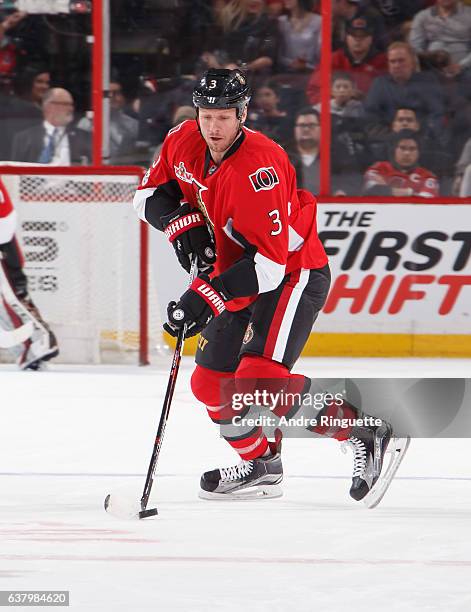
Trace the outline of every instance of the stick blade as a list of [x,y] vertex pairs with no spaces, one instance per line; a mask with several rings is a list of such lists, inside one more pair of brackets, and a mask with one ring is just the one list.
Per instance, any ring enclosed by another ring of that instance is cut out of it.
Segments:
[[139,514],[138,518],[141,519],[149,518],[158,515],[158,513],[157,508],[150,508],[152,509],[148,509],[140,511]]

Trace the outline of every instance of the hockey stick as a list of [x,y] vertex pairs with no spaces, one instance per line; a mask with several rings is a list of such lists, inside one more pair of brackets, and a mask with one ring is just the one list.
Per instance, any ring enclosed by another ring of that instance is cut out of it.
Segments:
[[[148,509],[147,507],[153,484],[156,467],[162,444],[169,413],[178,375],[183,350],[186,331],[186,325],[183,326],[177,337],[176,347],[174,353],[166,392],[153,449],[147,473],[143,493],[140,502],[140,509],[126,509],[115,496],[107,495],[104,502],[104,506],[106,511],[121,518],[134,518],[141,519],[158,515],[157,507]],[[197,260],[195,257],[192,262],[190,273],[189,285],[191,285],[197,274]]]

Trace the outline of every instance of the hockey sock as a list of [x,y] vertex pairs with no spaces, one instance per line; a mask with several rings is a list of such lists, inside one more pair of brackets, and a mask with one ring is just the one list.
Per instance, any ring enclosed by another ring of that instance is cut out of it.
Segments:
[[[268,450],[268,441],[261,427],[243,423],[237,424],[237,420],[243,419],[248,413],[252,406],[246,406],[241,410],[235,409],[232,401],[234,389],[234,376],[230,373],[219,372],[197,365],[191,379],[191,388],[196,398],[205,403],[209,417],[218,427],[221,435],[240,456],[244,460],[254,459],[263,455]],[[234,420],[234,416],[239,418]]]

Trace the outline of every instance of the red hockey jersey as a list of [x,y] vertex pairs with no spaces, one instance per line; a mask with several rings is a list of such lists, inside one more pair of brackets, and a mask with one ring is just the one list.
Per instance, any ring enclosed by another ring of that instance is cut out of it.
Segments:
[[[326,266],[327,258],[316,229],[316,200],[310,193],[297,190],[295,171],[281,147],[260,133],[244,128],[240,145],[216,167],[207,153],[207,147],[194,120],[187,120],[171,130],[164,141],[160,156],[146,174],[134,198],[134,206],[142,220],[146,220],[145,212],[146,202],[158,186],[176,179],[183,194],[183,199],[201,210],[213,230],[216,242],[217,258],[214,275],[222,274],[245,254],[252,253],[260,293],[271,291],[280,284],[285,274],[301,268],[310,269]],[[229,310],[238,310],[247,306],[256,296],[237,298],[226,304]]]
[[392,163],[385,161],[375,163],[365,172],[365,188],[367,189],[377,184],[384,184],[390,187],[407,188],[411,190],[410,196],[431,197],[439,197],[439,184],[435,175],[426,169],[419,167],[415,167],[409,172],[402,171],[394,167]]

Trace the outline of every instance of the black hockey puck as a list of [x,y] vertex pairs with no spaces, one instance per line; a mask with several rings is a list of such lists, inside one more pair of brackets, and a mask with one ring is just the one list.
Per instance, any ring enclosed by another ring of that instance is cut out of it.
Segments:
[[104,502],[104,506],[105,510],[108,510],[108,508],[110,500],[110,494],[108,494],[105,499]]
[[157,508],[150,508],[152,509],[147,509],[139,512],[139,519],[142,519],[158,515],[158,513]]

